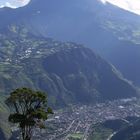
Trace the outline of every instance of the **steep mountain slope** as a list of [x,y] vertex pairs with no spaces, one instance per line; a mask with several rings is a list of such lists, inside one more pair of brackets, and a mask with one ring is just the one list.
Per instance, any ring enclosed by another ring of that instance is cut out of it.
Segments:
[[[22,25],[27,28],[34,34],[38,36],[51,37],[58,40],[65,41],[71,41],[84,44],[95,49],[98,53],[116,66],[123,74],[126,78],[132,81],[139,86],[140,84],[140,79],[138,76],[140,69],[140,64],[138,60],[140,59],[140,54],[139,56],[140,48],[139,42],[140,38],[140,31],[139,27],[140,21],[140,16],[134,14],[123,10],[110,4],[104,5],[98,0],[63,0],[32,0],[30,4],[22,8],[16,9],[10,9],[8,8],[0,9],[0,18],[3,19],[0,23],[0,28],[8,27],[10,24]],[[137,45],[134,43],[138,43]]]
[[140,130],[139,132],[140,128],[140,121],[139,120],[137,121],[133,124],[131,124],[128,126],[122,129],[116,134],[113,136],[111,140],[116,140],[120,139],[127,140],[139,140],[140,138]]
[[[123,120],[108,120],[104,122],[94,125],[93,126],[93,131],[91,131],[91,133],[88,139],[88,140],[99,139],[97,140],[109,139],[109,137],[110,137],[110,140],[139,140],[140,136],[140,132],[139,131],[140,127],[140,123],[139,119],[140,119],[139,117],[128,117]],[[112,136],[111,138],[110,136]]]
[[1,96],[0,101],[0,139],[3,140],[10,138],[11,133],[10,126],[8,124],[8,111],[4,103],[5,98]]
[[92,103],[96,101],[110,100],[114,99],[123,98],[128,98],[133,96],[137,96],[136,89],[132,85],[122,78],[115,68],[106,62],[98,56],[92,51],[88,48],[72,43],[63,43],[55,41],[41,37],[40,38],[33,35],[26,30],[26,28],[14,26],[11,26],[9,29],[0,34],[1,38],[0,39],[0,64],[1,66],[0,77],[2,80],[0,82],[0,87],[1,93],[9,93],[13,89],[20,87],[25,86],[38,89],[43,90],[48,92],[51,103],[58,106],[62,106],[67,104],[76,103]]
[[[134,34],[134,39],[139,36],[139,29],[140,17],[136,15],[129,12],[125,11],[110,4],[104,5],[98,0],[70,0],[72,1],[66,0],[59,0],[61,1],[53,0],[31,0],[30,4],[25,7],[21,8],[15,10],[6,8],[0,10],[0,17],[6,16],[4,17],[6,18],[2,20],[0,24],[1,28],[6,25],[13,22],[25,24],[28,27],[35,30],[34,32],[53,37],[59,40],[65,40],[77,42],[82,42],[90,44],[89,41],[93,42],[93,39],[100,36],[96,34],[96,31],[99,31],[101,27],[116,34],[117,32],[117,37],[129,39],[132,39]],[[104,36],[109,42],[109,37]],[[129,38],[127,33],[133,33],[129,34]],[[139,37],[138,40],[139,42]]]

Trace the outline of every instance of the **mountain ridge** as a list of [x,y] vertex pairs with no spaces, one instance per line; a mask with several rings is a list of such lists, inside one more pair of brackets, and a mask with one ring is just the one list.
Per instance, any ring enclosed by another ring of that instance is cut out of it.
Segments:
[[[74,43],[64,43],[50,39],[43,38],[41,37],[39,38],[31,34],[25,28],[21,27],[13,26],[7,30],[5,34],[1,34],[0,54],[1,68],[0,76],[2,80],[1,81],[1,93],[9,93],[13,89],[20,87],[27,86],[48,92],[51,99],[58,106],[65,105],[68,103],[83,103],[94,102],[100,100],[110,100],[120,98],[130,97],[134,96],[138,96],[135,87],[122,78],[113,67],[101,58],[95,53],[90,49]],[[115,93],[120,88],[120,92]]]
[[[6,17],[1,21],[0,26],[2,29],[14,25],[26,27],[31,33],[39,37],[39,36],[47,38],[54,38],[55,40],[66,41],[70,41],[78,43],[83,44],[88,47],[92,48],[104,58],[108,61],[112,63],[124,76],[126,78],[132,81],[135,85],[140,86],[140,79],[137,75],[139,74],[140,66],[139,62],[136,60],[140,59],[138,53],[140,50],[140,46],[139,42],[140,38],[140,31],[139,27],[140,21],[140,17],[127,11],[121,9],[117,7],[110,4],[103,5],[102,3],[96,0],[95,1],[89,0],[83,0],[69,1],[64,0],[58,1],[54,0],[52,1],[48,0],[44,1],[32,0],[27,6],[13,10],[8,8],[0,9],[0,18]],[[127,63],[132,61],[133,58],[133,63]],[[119,54],[122,57],[118,58]],[[125,50],[130,50],[128,52]]]

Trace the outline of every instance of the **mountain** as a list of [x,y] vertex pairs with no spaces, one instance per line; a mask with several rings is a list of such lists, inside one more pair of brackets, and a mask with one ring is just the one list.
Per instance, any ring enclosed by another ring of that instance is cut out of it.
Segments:
[[66,41],[70,41],[84,44],[89,47],[92,48],[108,61],[115,65],[117,69],[119,69],[124,76],[126,78],[132,81],[135,85],[140,86],[139,70],[140,72],[140,62],[138,61],[140,58],[139,51],[140,53],[140,30],[139,26],[140,22],[140,16],[134,14],[127,11],[121,9],[108,3],[109,4],[104,5],[98,0],[62,0],[31,0],[30,4],[26,6],[21,8],[15,9],[6,8],[0,9],[0,18],[3,19],[0,23],[0,29],[13,25],[21,25],[27,28],[33,34],[37,36],[50,37],[56,40]]
[[93,127],[88,139],[89,140],[95,139],[97,138],[99,140],[107,139],[114,140],[139,140],[140,136],[140,132],[139,131],[140,127],[140,123],[139,119],[140,119],[139,117],[127,117],[127,118],[120,120],[119,119],[113,120],[108,120],[104,122],[93,125]]
[[8,95],[13,89],[26,86],[31,88],[40,90],[48,92],[48,96],[49,104],[53,107],[57,108],[66,106],[70,104],[90,104],[94,103],[98,101],[103,101],[124,98],[128,98],[138,96],[136,88],[121,76],[120,74],[114,67],[99,56],[90,49],[78,44],[68,42],[64,42],[54,41],[53,39],[35,36],[31,33],[23,26],[16,26],[12,25],[7,28],[3,28],[0,33],[0,80],[0,96],[2,101],[0,103],[0,138],[10,137],[10,132],[7,121],[8,112],[3,102],[4,100],[2,97],[3,94]]
[[140,120],[136,121],[135,123],[131,124],[126,127],[125,127],[119,131],[113,136],[111,140],[116,140],[120,139],[127,140],[139,140],[140,138],[140,130],[139,132],[140,128]]
[[[99,0],[70,0],[72,1],[64,0],[59,1],[55,0],[45,0],[47,1],[39,0],[33,0],[26,6],[21,8],[15,9],[3,8],[0,12],[0,17],[6,17],[0,22],[1,27],[8,25],[14,23],[12,22],[23,24],[29,28],[35,33],[39,33],[48,36],[52,37],[58,40],[66,40],[75,42],[79,42],[86,43],[93,46],[92,42],[97,39],[97,40],[102,37],[106,37],[107,40],[110,41],[109,38],[104,35],[105,34],[101,35],[100,30],[106,32],[112,32],[118,36],[116,37],[128,39],[136,39],[139,35],[139,29],[140,17],[127,11],[121,9],[110,4],[103,5]],[[132,33],[128,37],[127,33]],[[98,32],[100,34],[95,34]]]
[[8,120],[8,111],[4,103],[5,98],[4,97],[0,95],[0,139],[3,140],[10,138],[11,134],[10,125],[9,127]]
[[[128,39],[128,34],[124,34],[124,27],[128,32],[133,30],[133,20],[136,19],[139,21],[139,17],[128,12],[122,10],[111,5],[103,5],[100,1],[86,0],[63,0],[59,1],[55,0],[32,0],[30,4],[22,8],[16,9],[4,8],[0,10],[0,18],[2,19],[0,23],[0,94],[9,94],[13,89],[25,86],[35,89],[46,91],[48,92],[49,103],[53,107],[59,107],[66,106],[70,104],[81,104],[93,103],[99,101],[103,101],[124,98],[129,98],[134,96],[138,96],[136,88],[132,84],[122,77],[120,73],[109,63],[99,56],[91,49],[93,48],[105,58],[114,64],[124,75],[126,77],[134,82],[138,85],[140,81],[138,76],[139,72],[139,43],[139,34],[137,32]],[[0,110],[1,122],[5,122],[7,112]],[[6,124],[2,123],[0,133],[1,137],[4,136],[3,130],[8,130]],[[119,11],[117,16],[120,17],[116,22],[112,13],[116,13],[116,11]],[[55,41],[47,37],[52,37],[56,40],[69,41],[77,42],[76,43]],[[122,18],[125,18],[128,26],[122,26]],[[138,31],[138,26],[139,22],[135,22],[136,31]],[[79,42],[91,48],[87,48],[82,45],[76,44]],[[2,103],[1,108],[5,108]],[[130,48],[129,52],[127,52],[128,48]],[[133,71],[137,69],[137,73]],[[4,113],[5,118],[2,117]],[[128,17],[134,17],[129,19]],[[126,61],[124,58],[125,55]]]
[[127,80],[125,80],[113,66],[109,64],[97,55],[90,49],[74,43],[64,43],[41,37],[40,38],[31,34],[26,28],[17,26],[12,26],[7,29],[3,30],[0,35],[0,64],[1,68],[0,75],[1,80],[0,83],[0,87],[1,93],[8,93],[12,90],[16,88],[25,86],[45,91],[47,91],[49,95],[49,99],[53,105],[58,106],[64,106],[68,104],[75,103],[92,103],[98,101],[110,100],[114,99],[123,98],[128,98],[133,96],[137,96],[137,92],[134,86],[130,84]]

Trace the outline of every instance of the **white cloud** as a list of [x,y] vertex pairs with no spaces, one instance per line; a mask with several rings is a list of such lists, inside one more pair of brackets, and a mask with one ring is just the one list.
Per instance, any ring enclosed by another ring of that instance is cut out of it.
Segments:
[[8,2],[7,1],[4,5],[0,5],[0,8],[7,7],[13,8],[13,9],[17,7],[13,5]]
[[107,2],[108,2],[119,7],[132,12],[140,15],[140,0],[100,0],[105,4]]
[[31,0],[0,0],[0,8],[7,7],[13,8],[13,9],[27,5],[30,1]]
[[101,2],[105,4],[106,2],[106,0],[100,0]]

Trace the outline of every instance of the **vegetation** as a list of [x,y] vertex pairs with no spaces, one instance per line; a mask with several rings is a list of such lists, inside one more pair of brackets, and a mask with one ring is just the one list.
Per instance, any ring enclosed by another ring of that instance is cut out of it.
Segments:
[[140,120],[138,120],[133,123],[131,123],[122,129],[121,129],[116,133],[117,134],[113,136],[111,140],[117,140],[121,139],[126,140],[139,140],[140,138]]
[[68,140],[82,140],[84,136],[84,134],[78,133],[73,133],[75,134],[70,134],[68,138]]
[[49,101],[48,104],[54,107],[62,107],[77,103],[92,103],[97,101],[117,99],[120,98],[128,98],[133,96],[137,96],[136,90],[134,86],[130,84],[120,76],[116,70],[92,51],[90,49],[74,43],[62,42],[55,41],[52,39],[48,39],[41,37],[36,36],[28,32],[25,28],[26,27],[13,25],[8,29],[3,29],[3,32],[0,32],[0,68],[1,66],[0,73],[0,86],[1,84],[0,93],[9,94],[11,90],[20,87],[26,87],[43,91],[49,91],[48,97]]
[[5,104],[4,105],[5,96],[4,98],[1,94],[0,103],[0,139],[4,140],[5,139],[9,139],[11,135],[11,130],[9,125],[8,122],[7,117],[8,119],[8,113],[9,113],[7,108]]
[[139,133],[140,126],[140,122],[138,117],[128,117],[123,120],[108,120],[102,123],[101,123],[94,125],[93,126],[92,130],[88,139],[89,140],[103,140],[107,139],[113,134],[114,134],[110,140],[139,140],[140,136],[140,131]]
[[53,113],[51,108],[47,107],[47,99],[46,94],[42,93],[44,92],[36,91],[32,90],[28,88],[19,88],[12,92],[11,91],[10,97],[7,98],[5,102],[7,104],[11,111],[11,113],[9,116],[9,122],[15,123],[19,124],[19,127],[21,131],[22,137],[23,140],[30,140],[32,136],[32,131],[34,127],[44,128],[45,127],[43,123],[43,121],[47,119],[49,114],[51,114]]
[[110,134],[111,135],[113,133],[112,129],[104,127],[104,126],[98,124],[94,126],[93,129],[93,133],[92,131],[88,139],[89,140],[94,140],[92,139],[97,140],[104,140],[108,138]]

